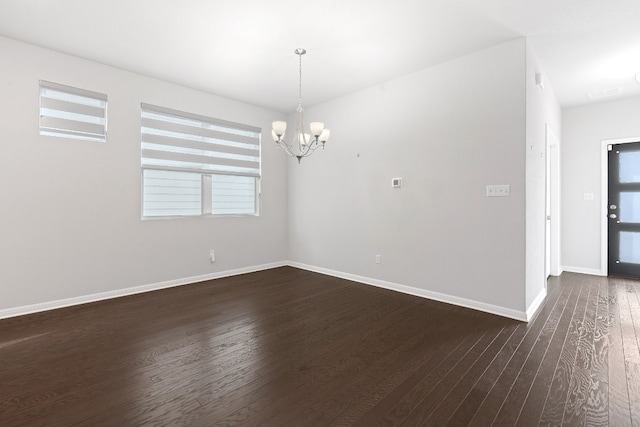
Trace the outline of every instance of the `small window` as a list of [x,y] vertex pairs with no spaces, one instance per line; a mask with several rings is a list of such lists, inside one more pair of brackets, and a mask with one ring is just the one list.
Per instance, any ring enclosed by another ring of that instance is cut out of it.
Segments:
[[106,112],[107,106],[107,96],[102,94],[46,81],[40,81],[40,135],[95,141],[106,142],[107,128]]
[[141,113],[142,217],[167,217],[229,215],[256,215],[258,211],[260,168],[260,129],[248,126],[146,104],[142,104]]

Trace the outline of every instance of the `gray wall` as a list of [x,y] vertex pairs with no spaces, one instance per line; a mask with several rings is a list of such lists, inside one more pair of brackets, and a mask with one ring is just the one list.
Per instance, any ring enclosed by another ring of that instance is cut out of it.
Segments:
[[[525,312],[525,146],[527,139],[526,114],[526,48],[524,38],[466,56],[306,110],[307,120],[323,120],[334,134],[325,151],[290,166],[291,259],[302,265],[368,278],[401,289],[438,294],[464,301],[472,301],[521,313]],[[484,187],[489,184],[511,184],[511,197],[487,198]],[[400,189],[391,189],[392,177],[403,177],[405,186]],[[382,264],[375,264],[375,254],[381,254]]]
[[[0,103],[4,153],[0,175],[5,185],[0,221],[2,225],[0,311],[93,295],[116,294],[143,287],[286,263],[348,276],[363,281],[522,319],[542,290],[544,228],[540,231],[540,210],[544,208],[540,155],[544,125],[549,122],[559,128],[559,110],[552,91],[540,92],[531,83],[537,66],[523,38],[485,50],[307,109],[306,120],[324,120],[333,133],[326,150],[298,164],[275,149],[269,137],[270,121],[284,118],[281,114],[0,37],[4,65],[0,70]],[[261,127],[264,131],[261,217],[157,220],[140,220],[140,101]],[[38,136],[38,79],[43,79],[105,93],[109,95],[109,142],[102,144]],[[489,198],[484,195],[488,184],[511,184],[511,197]],[[403,188],[391,189],[394,176],[404,178]],[[207,250],[216,249],[217,263],[210,264]],[[376,253],[382,256],[382,264],[375,264]]]
[[[0,214],[0,275],[0,310],[102,293],[114,292],[123,289],[278,262],[286,260],[288,243],[287,211],[287,160],[269,145],[263,151],[262,216],[204,219],[140,220],[140,103],[144,102],[261,127],[268,137],[272,119],[285,119],[282,114],[218,97],[0,37],[0,112],[1,145],[0,180],[3,184]],[[108,140],[106,144],[38,136],[39,78],[108,94]],[[216,249],[217,262],[211,265],[208,256],[209,249]]]
[[[601,206],[602,202],[601,181],[601,149],[603,140],[640,137],[640,97],[632,97],[618,100],[565,109],[563,113],[562,146],[562,256],[564,270],[593,274],[602,274],[601,265]],[[593,200],[585,200],[584,193],[593,193]]]

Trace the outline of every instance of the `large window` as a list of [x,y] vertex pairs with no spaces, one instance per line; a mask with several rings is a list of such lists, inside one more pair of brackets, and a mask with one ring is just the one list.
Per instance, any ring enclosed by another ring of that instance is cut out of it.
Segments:
[[254,215],[258,213],[260,167],[260,141],[261,129],[245,125],[234,123],[142,103],[141,116],[142,213],[143,217],[160,217],[226,215]]
[[40,80],[40,134],[50,136],[105,142],[107,134],[106,110],[107,106],[107,96],[99,93]]

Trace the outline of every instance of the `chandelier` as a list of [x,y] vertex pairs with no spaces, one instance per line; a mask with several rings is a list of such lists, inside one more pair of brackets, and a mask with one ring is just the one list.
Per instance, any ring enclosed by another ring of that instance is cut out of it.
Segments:
[[299,164],[302,158],[310,156],[320,145],[324,150],[324,146],[330,135],[329,129],[324,129],[324,123],[320,122],[310,122],[310,133],[305,133],[304,128],[304,110],[302,104],[302,57],[306,52],[304,48],[299,48],[294,51],[299,57],[299,90],[298,105],[296,111],[296,128],[295,133],[290,143],[286,142],[284,138],[287,123],[283,121],[274,121],[272,124],[272,136],[278,148],[282,147],[289,156],[297,158]]

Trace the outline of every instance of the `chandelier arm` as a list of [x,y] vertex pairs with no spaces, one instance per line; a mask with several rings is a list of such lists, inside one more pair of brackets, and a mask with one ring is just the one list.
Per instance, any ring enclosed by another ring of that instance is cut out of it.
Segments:
[[315,141],[307,145],[307,147],[303,152],[301,155],[301,157],[305,157],[310,156],[318,147],[318,145]]
[[306,157],[312,154],[316,149],[320,147],[319,143],[314,140],[304,148],[300,147],[297,154],[292,149],[292,145],[288,144],[285,140],[281,139],[277,142],[285,151],[290,157]]
[[285,151],[290,157],[301,158],[307,157],[311,155],[316,149],[320,147],[320,144],[314,140],[304,148],[299,149],[297,154],[291,149],[292,145],[287,144],[285,140],[282,139],[277,142]]
[[284,139],[281,139],[279,142],[280,146],[282,146],[286,153],[291,157],[296,157],[296,154],[291,150],[291,146],[289,144],[288,145]]

